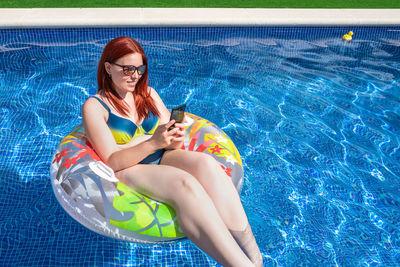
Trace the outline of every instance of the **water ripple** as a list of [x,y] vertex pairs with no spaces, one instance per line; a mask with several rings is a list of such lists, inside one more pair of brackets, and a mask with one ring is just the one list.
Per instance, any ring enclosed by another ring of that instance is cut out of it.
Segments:
[[[62,263],[67,258],[78,265],[93,265],[94,261],[123,265],[136,264],[171,265],[216,265],[189,242],[150,247],[114,241],[89,232],[76,223],[59,208],[48,186],[48,166],[55,147],[62,137],[81,121],[80,108],[88,96],[96,92],[96,69],[103,46],[116,35],[136,36],[143,45],[149,60],[150,81],[169,108],[186,102],[189,111],[213,121],[233,139],[242,156],[245,173],[241,198],[267,266],[338,266],[371,265],[394,266],[400,261],[400,58],[398,29],[352,27],[355,33],[352,43],[342,42],[341,37],[348,29],[332,27],[309,28],[306,34],[298,27],[249,28],[245,31],[240,28],[147,28],[109,28],[98,30],[78,29],[37,29],[21,37],[21,30],[2,30],[0,37],[0,142],[2,185],[1,203],[13,203],[1,206],[5,221],[0,229],[4,238],[1,253],[11,264],[16,262],[14,255],[27,255],[12,249],[23,243],[38,256],[51,253],[47,248],[29,244],[46,244],[60,254],[55,260]],[[77,236],[84,239],[82,250],[75,254],[80,257],[63,254],[71,249]],[[49,198],[44,200],[36,198],[37,192]],[[85,255],[101,255],[93,261]]]

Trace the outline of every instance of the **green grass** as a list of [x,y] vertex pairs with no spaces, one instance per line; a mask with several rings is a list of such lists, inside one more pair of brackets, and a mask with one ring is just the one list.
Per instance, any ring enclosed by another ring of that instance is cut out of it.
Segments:
[[264,1],[260,0],[195,0],[188,1],[182,0],[171,0],[167,1],[153,0],[141,0],[143,1],[134,0],[57,0],[0,0],[0,8],[86,8],[90,7],[94,8],[115,7],[143,7],[174,8],[178,7],[193,8],[400,8],[400,0],[268,0]]

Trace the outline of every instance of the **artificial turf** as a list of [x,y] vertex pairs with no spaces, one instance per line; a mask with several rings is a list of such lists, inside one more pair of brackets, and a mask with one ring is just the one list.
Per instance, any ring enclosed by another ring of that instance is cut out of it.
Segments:
[[400,0],[263,0],[228,0],[193,0],[189,1],[185,0],[170,0],[166,1],[148,0],[143,1],[133,0],[60,0],[56,1],[52,0],[0,0],[0,8],[107,8],[137,7],[150,8],[400,8]]

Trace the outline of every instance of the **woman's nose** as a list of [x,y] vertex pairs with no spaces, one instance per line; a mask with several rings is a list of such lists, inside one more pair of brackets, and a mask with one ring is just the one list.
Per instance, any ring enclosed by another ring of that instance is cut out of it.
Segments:
[[134,73],[133,71],[133,74],[130,76],[136,79],[139,77],[138,70],[137,69]]

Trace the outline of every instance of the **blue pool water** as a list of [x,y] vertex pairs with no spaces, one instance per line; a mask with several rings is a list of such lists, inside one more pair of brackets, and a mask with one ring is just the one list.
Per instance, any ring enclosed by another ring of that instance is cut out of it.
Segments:
[[[96,68],[104,45],[113,38],[122,35],[132,36],[142,44],[148,56],[151,86],[155,88],[169,108],[184,102],[188,104],[188,111],[213,121],[234,140],[243,158],[245,174],[241,198],[267,266],[355,266],[392,266],[400,263],[400,27],[200,27],[190,28],[144,27],[140,28],[106,28],[0,29],[0,266],[217,266],[215,262],[189,241],[164,245],[142,245],[114,240],[89,231],[71,218],[57,202],[50,185],[49,168],[54,150],[64,135],[81,122],[80,105],[96,91]],[[354,32],[354,40],[347,44],[340,37],[350,30]]]

